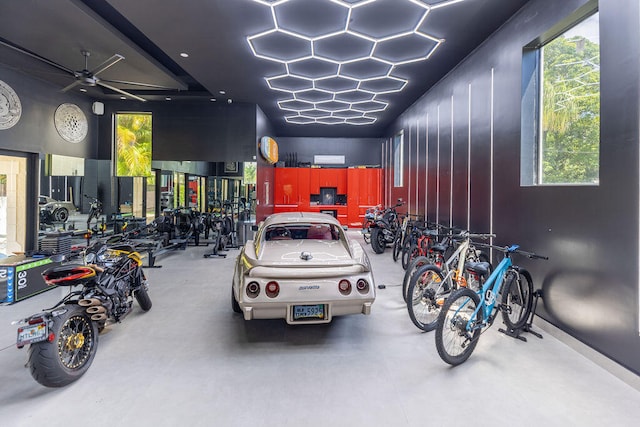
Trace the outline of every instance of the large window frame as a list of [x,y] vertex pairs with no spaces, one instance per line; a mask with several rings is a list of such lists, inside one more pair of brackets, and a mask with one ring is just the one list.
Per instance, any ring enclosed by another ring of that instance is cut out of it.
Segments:
[[403,174],[404,164],[404,131],[402,130],[394,136],[392,144],[392,148],[394,181],[394,187],[403,187],[403,180],[404,172]]
[[558,186],[572,186],[599,185],[600,153],[600,57],[597,2],[592,1],[528,45],[523,50],[521,148],[521,185]]
[[148,112],[116,112],[114,116],[114,166],[115,176],[122,177],[149,177],[153,175],[152,168],[152,113]]

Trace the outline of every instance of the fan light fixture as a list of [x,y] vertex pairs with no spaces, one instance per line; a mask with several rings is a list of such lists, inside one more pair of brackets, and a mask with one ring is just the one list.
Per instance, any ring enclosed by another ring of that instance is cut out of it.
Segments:
[[[290,124],[328,124],[370,125],[376,122],[378,113],[387,109],[389,103],[379,98],[403,91],[410,81],[392,74],[396,67],[429,59],[444,40],[427,34],[422,28],[427,17],[432,10],[458,3],[465,0],[446,0],[437,2],[429,0],[252,0],[270,9],[274,28],[246,37],[252,53],[257,58],[283,64],[284,73],[264,78],[270,90],[282,92],[289,96],[278,101],[279,108],[286,112],[285,119]],[[366,23],[372,14],[384,15],[386,11],[391,13],[380,18],[393,21],[389,28],[376,28]]]

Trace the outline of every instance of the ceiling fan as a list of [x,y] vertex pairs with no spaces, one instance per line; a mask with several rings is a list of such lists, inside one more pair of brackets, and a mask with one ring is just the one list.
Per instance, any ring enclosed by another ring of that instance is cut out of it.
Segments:
[[138,96],[112,85],[119,84],[159,89],[173,89],[175,88],[139,82],[105,79],[98,76],[101,73],[116,64],[120,61],[125,59],[123,55],[115,54],[98,66],[89,71],[88,62],[91,52],[82,49],[81,53],[85,59],[85,64],[84,69],[75,71],[7,41],[0,39],[0,44],[27,55],[65,72],[74,77],[75,81],[60,90],[65,92],[78,86],[88,86],[90,87],[101,86],[108,89],[139,101],[146,102],[144,98]]

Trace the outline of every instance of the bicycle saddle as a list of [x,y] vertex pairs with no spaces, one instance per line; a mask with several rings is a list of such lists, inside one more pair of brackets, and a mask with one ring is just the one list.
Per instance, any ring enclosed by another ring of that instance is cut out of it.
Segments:
[[481,276],[488,276],[490,271],[491,265],[487,262],[469,262],[465,263],[465,268],[470,271],[475,273]]

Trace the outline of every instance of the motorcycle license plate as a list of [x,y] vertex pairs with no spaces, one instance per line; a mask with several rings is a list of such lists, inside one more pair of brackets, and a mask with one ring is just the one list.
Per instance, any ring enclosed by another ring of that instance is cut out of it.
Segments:
[[316,304],[314,305],[299,305],[293,306],[293,320],[321,320],[325,319],[325,304]]
[[48,335],[48,330],[46,323],[37,323],[39,324],[29,325],[25,326],[18,329],[17,340],[17,347],[23,347],[24,345],[38,342],[46,340]]

